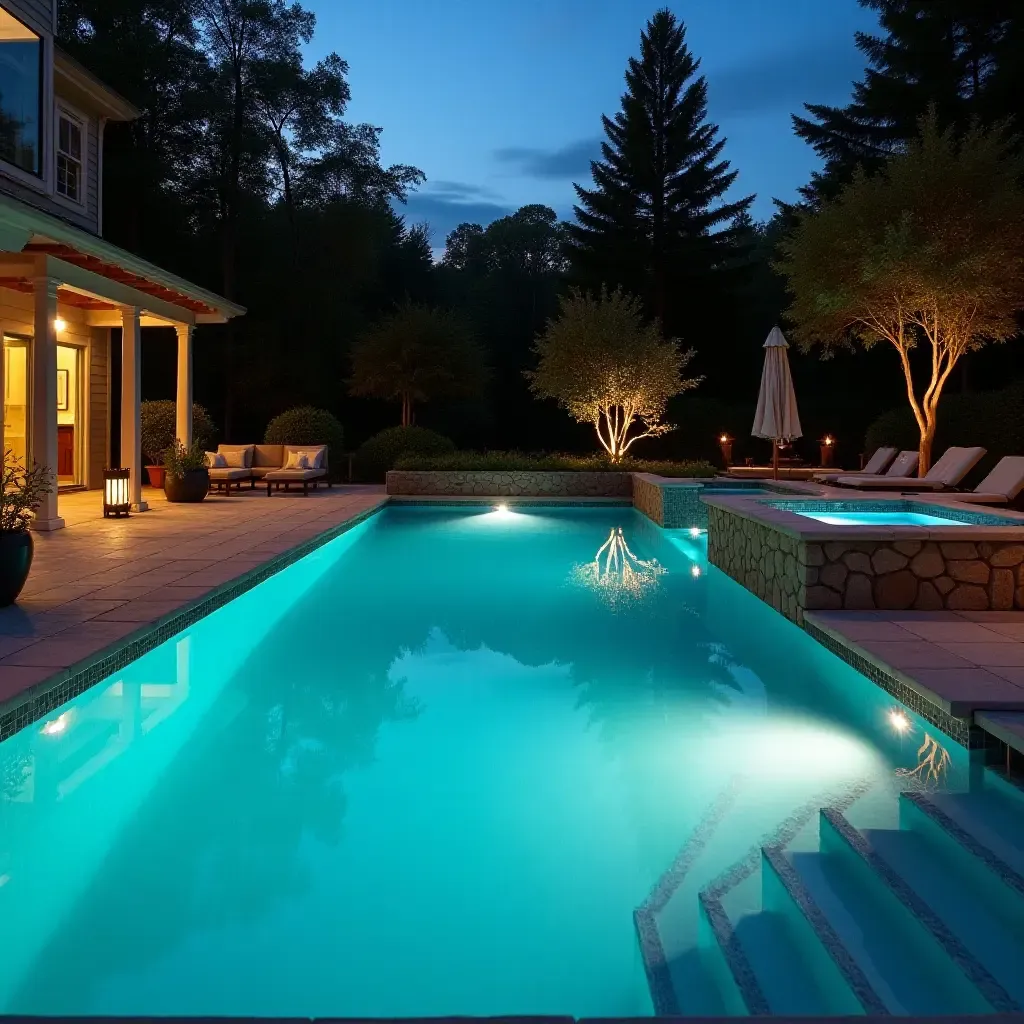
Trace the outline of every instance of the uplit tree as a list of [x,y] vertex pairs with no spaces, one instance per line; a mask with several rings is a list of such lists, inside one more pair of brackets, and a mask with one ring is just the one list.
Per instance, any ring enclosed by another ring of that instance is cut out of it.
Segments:
[[377,324],[352,346],[351,394],[401,402],[403,427],[413,424],[415,404],[443,398],[471,398],[481,393],[487,377],[482,353],[466,323],[453,313],[407,302]]
[[533,392],[538,398],[553,398],[579,422],[593,424],[600,442],[613,462],[620,461],[637,440],[666,433],[674,427],[662,421],[670,397],[697,386],[699,379],[684,379],[681,373],[694,354],[692,349],[684,352],[678,339],[663,340],[659,322],[644,320],[641,301],[618,290],[595,297],[574,289],[567,297],[561,298],[559,316],[549,323],[533,347],[539,361],[536,370],[526,372]]
[[[961,356],[990,342],[1007,340],[1017,334],[1016,312],[1024,307],[1024,193],[1019,184],[1024,167],[1003,130],[973,127],[959,141],[950,130],[940,131],[933,112],[921,121],[920,135],[873,176],[860,170],[834,201],[800,216],[794,233],[783,243],[779,269],[786,275],[793,300],[787,315],[795,326],[794,337],[806,350],[820,345],[826,357],[839,347],[886,342],[895,348],[905,380],[907,396],[920,432],[920,474],[929,469],[941,395],[952,370]],[[924,363],[924,386],[915,383],[913,363]],[[927,352],[924,360],[911,354],[920,347]]]

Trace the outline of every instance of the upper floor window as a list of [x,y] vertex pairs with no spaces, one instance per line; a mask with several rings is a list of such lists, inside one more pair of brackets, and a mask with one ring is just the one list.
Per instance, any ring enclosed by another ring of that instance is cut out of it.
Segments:
[[0,7],[0,159],[35,175],[42,175],[41,113],[43,48],[41,37]]
[[58,194],[77,202],[82,202],[82,184],[83,174],[82,151],[83,143],[82,136],[83,128],[80,119],[62,109],[58,109],[58,122],[56,168],[56,189]]

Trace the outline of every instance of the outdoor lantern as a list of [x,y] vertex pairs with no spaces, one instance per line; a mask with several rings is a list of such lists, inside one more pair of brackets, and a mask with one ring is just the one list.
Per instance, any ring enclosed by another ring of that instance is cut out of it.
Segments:
[[103,513],[105,518],[112,516],[117,517],[129,515],[131,502],[130,491],[130,468],[105,468],[103,472],[104,488]]
[[733,440],[726,432],[719,436],[719,444],[725,468],[729,468],[732,464],[733,460],[732,452]]
[[827,435],[820,440],[820,465],[825,468],[832,467],[834,462],[835,440],[831,435]]

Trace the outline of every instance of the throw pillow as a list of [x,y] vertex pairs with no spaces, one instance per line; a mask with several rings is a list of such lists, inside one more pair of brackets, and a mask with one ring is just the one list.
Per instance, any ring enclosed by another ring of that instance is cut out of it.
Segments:
[[251,452],[251,448],[245,448],[241,449],[225,450],[219,453],[225,459],[225,463],[228,468],[249,468],[249,459]]
[[287,470],[306,470],[310,468],[308,456],[306,452],[296,451],[288,452],[288,459],[284,468]]
[[304,450],[300,453],[307,457],[309,468],[315,470],[321,469],[323,460],[324,450],[320,448],[318,449]]
[[206,452],[206,463],[209,468],[227,468],[227,463],[223,454],[214,452]]

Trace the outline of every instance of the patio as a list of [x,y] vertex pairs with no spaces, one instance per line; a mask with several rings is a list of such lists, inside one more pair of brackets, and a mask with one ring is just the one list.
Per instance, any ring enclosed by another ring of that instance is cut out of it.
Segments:
[[16,606],[0,610],[0,714],[10,711],[65,676],[91,664],[149,626],[175,615],[315,538],[387,501],[380,487],[350,486],[313,492],[307,497],[280,494],[269,500],[263,490],[245,491],[227,497],[212,495],[200,504],[171,504],[161,492],[148,487],[144,496],[151,510],[125,519],[102,519],[99,491],[61,494],[61,510],[68,529],[35,535],[35,560],[30,578]]

